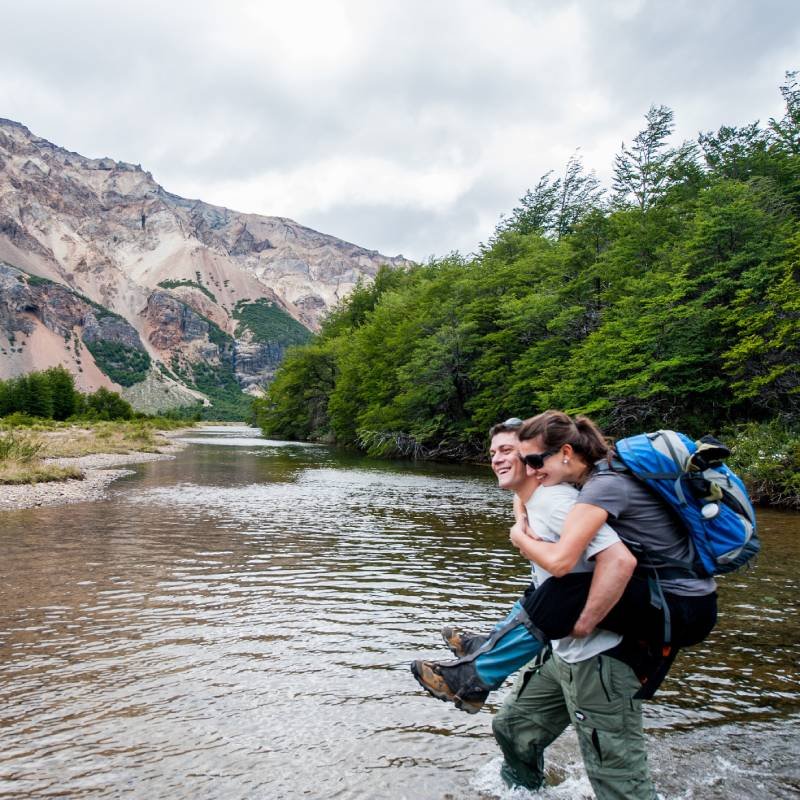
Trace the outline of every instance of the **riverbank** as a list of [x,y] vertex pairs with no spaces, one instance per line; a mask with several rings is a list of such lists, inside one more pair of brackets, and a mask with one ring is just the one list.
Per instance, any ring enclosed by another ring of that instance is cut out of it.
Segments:
[[191,429],[185,428],[169,431],[157,430],[135,435],[116,424],[105,423],[89,428],[75,427],[43,432],[36,435],[36,444],[42,448],[43,457],[39,460],[44,469],[58,468],[68,475],[80,476],[42,482],[5,484],[0,483],[0,511],[76,503],[102,499],[113,481],[132,473],[131,469],[121,468],[129,465],[171,458],[186,446],[174,439]]

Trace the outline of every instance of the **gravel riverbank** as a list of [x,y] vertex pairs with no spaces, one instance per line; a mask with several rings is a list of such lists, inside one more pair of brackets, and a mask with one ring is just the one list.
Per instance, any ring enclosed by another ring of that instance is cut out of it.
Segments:
[[174,458],[174,454],[186,446],[179,442],[173,442],[168,446],[160,448],[160,452],[137,452],[118,454],[94,454],[73,458],[47,459],[51,463],[63,466],[75,466],[84,472],[84,479],[20,485],[0,485],[0,511],[91,501],[104,497],[109,485],[118,478],[131,474],[133,470],[117,468],[127,465]]

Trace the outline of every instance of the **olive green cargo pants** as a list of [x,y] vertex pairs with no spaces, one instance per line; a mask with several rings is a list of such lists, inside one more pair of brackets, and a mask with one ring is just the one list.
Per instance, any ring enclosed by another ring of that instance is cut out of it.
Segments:
[[602,655],[572,665],[553,655],[543,665],[525,668],[493,721],[493,731],[505,757],[502,774],[506,783],[537,790],[542,784],[544,776],[544,751],[571,723],[575,725],[586,770],[598,800],[653,800],[657,797],[649,772],[642,724],[641,701],[632,698],[641,685],[632,670],[621,661]]

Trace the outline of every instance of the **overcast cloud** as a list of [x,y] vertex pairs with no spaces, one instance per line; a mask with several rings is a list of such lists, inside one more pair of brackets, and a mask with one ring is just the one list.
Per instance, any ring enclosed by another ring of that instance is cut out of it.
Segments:
[[500,216],[548,169],[560,170],[578,146],[586,163],[608,184],[614,153],[640,129],[643,115],[653,102],[675,110],[679,139],[696,137],[697,132],[782,115],[779,87],[786,70],[800,68],[800,4],[795,0],[714,1],[615,0],[572,2],[549,0],[310,0],[210,3],[205,0],[0,2],[4,32],[0,60],[0,115],[26,124],[34,133],[90,157],[106,156],[143,165],[168,191],[243,211],[284,216],[369,248],[421,260],[457,249],[468,254],[489,237]]

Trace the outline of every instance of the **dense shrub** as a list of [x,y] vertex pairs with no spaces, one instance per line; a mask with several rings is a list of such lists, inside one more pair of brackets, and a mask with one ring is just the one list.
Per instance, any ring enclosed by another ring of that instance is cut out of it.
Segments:
[[111,380],[122,386],[130,386],[145,380],[151,364],[151,359],[148,353],[122,343],[102,340],[85,342],[97,365]]
[[307,342],[311,337],[311,332],[274,302],[262,298],[252,302],[240,301],[233,310],[233,317],[238,320],[237,335],[241,336],[246,330],[250,331],[255,341],[260,342],[273,342],[284,345],[302,344]]
[[727,431],[725,439],[733,452],[727,463],[742,477],[755,502],[800,509],[800,431],[791,429],[777,420],[767,423],[752,422]]
[[91,419],[104,420],[131,420],[134,415],[133,407],[117,393],[101,387],[95,392],[86,396],[86,416]]

